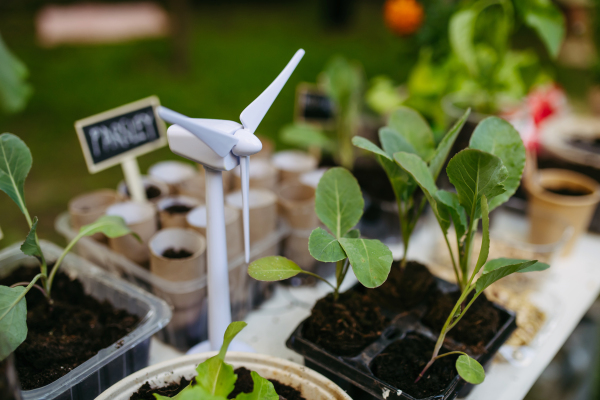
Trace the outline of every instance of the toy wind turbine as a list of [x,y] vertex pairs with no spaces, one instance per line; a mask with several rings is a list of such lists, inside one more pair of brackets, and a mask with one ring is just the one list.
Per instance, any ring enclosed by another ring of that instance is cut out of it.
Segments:
[[231,170],[240,164],[241,171],[245,260],[248,264],[250,255],[249,232],[249,157],[259,152],[263,145],[254,133],[262,120],[305,53],[302,49],[297,51],[291,60],[279,75],[240,115],[241,124],[226,120],[190,118],[162,106],[158,108],[158,115],[167,122],[174,124],[168,128],[167,135],[170,148],[174,153],[203,165],[206,173],[207,251],[209,313],[209,338],[211,350],[216,350],[220,348],[224,333],[231,320],[228,274],[227,246],[226,242],[222,172]]

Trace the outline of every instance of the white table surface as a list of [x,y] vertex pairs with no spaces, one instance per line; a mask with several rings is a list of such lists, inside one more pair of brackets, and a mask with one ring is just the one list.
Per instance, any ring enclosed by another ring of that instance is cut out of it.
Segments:
[[[557,305],[555,314],[551,316],[553,328],[547,332],[543,340],[526,366],[515,366],[505,362],[497,362],[491,365],[484,383],[476,387],[468,397],[469,400],[522,400],[531,387],[562,346],[583,316],[598,296],[600,292],[600,235],[588,234],[581,238],[570,256],[558,259],[552,266],[548,277],[539,288],[539,292],[553,297]],[[250,313],[247,317],[248,327],[238,335],[238,339],[252,346],[257,352],[283,358],[303,364],[303,358],[285,347],[285,342],[296,326],[307,317],[313,304],[331,290],[328,286],[322,282],[313,287],[302,287],[294,288],[278,285],[273,297],[259,309]],[[153,338],[150,359],[151,364],[173,358],[183,354]],[[427,235],[428,230],[422,229],[413,236],[409,258],[414,258],[430,239]],[[343,286],[347,288],[353,285],[356,281],[354,276],[349,276]],[[396,258],[402,254],[402,247],[391,247]]]

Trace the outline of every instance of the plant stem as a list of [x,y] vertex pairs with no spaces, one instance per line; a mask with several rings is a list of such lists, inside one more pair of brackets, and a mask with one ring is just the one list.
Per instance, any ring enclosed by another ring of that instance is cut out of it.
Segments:
[[404,209],[402,201],[398,200],[397,203],[398,204],[400,225],[404,250],[403,256],[400,265],[401,269],[405,268],[407,261],[407,257],[410,235],[408,227],[408,216],[406,210]]
[[451,245],[448,239],[447,235],[444,235],[444,238],[449,251],[452,264],[456,279],[457,283],[459,285],[461,292],[463,289],[463,285],[455,259]]
[[[48,297],[46,291],[40,286],[38,285],[33,285],[33,288],[35,288],[39,290],[47,299]],[[26,286],[31,282],[19,282],[10,286],[10,288],[13,288],[19,286]]]
[[63,260],[68,253],[81,238],[86,235],[80,232],[67,246],[61,255],[58,259],[53,267],[49,277],[47,281],[46,290],[49,298],[50,298],[52,285],[55,276]]
[[330,283],[330,282],[318,275],[308,271],[302,270],[302,274],[303,273],[307,275],[312,276],[328,284],[334,291],[334,297],[336,301],[337,299],[338,293],[338,289]]
[[35,284],[40,277],[42,277],[42,274],[37,274],[28,285],[25,289],[10,305],[6,310],[0,317],[0,321],[20,302],[31,289]]

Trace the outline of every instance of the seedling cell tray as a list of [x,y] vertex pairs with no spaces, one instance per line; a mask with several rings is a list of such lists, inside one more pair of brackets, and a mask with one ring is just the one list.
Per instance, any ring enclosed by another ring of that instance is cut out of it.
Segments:
[[[167,325],[171,317],[170,307],[162,300],[104,271],[88,261],[70,252],[65,258],[61,267],[61,271],[81,282],[86,292],[99,300],[107,300],[116,306],[140,317],[140,322],[136,329],[113,345],[100,351],[96,355],[51,384],[37,389],[22,391],[22,400],[92,400],[108,388],[125,377],[148,366],[150,341],[152,335]],[[20,249],[21,244],[18,243],[0,251],[0,275],[7,275],[15,268],[21,265],[37,268],[37,260],[22,253]],[[41,246],[47,259],[56,260],[64,250],[49,242],[41,241]]]
[[[304,357],[306,365],[320,372],[348,391],[351,396],[357,400],[370,398],[386,400],[402,399],[407,400],[453,400],[460,394],[464,397],[472,387],[463,380],[457,374],[442,393],[425,398],[417,399],[404,391],[385,382],[375,376],[371,370],[370,366],[373,360],[389,345],[404,338],[408,333],[417,333],[429,338],[435,343],[437,334],[421,323],[418,317],[424,315],[427,306],[424,301],[413,309],[417,312],[398,314],[392,313],[382,308],[383,313],[387,315],[391,321],[377,340],[366,347],[356,356],[352,357],[338,356],[329,352],[303,337],[304,320],[294,331],[286,343],[288,347]],[[507,340],[517,327],[515,314],[495,304],[493,305],[499,312],[501,323],[500,328],[493,338],[485,347],[485,353],[475,357],[485,367],[487,366],[501,346]],[[436,277],[436,288],[443,292],[455,289],[455,285]],[[360,290],[358,285],[349,290]]]

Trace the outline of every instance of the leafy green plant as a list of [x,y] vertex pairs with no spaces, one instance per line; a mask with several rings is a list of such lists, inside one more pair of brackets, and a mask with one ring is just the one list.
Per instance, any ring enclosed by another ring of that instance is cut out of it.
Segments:
[[401,264],[402,269],[406,264],[410,238],[426,202],[426,198],[418,199],[415,195],[417,184],[413,178],[394,161],[394,154],[400,152],[406,152],[414,155],[425,163],[434,181],[440,173],[452,147],[469,114],[469,111],[453,126],[437,145],[432,131],[429,125],[418,112],[406,107],[399,107],[390,116],[387,126],[379,129],[379,138],[383,149],[362,137],[353,137],[353,144],[358,147],[374,154],[386,173],[394,191],[399,211],[400,225],[404,247],[404,254]]
[[[38,217],[32,219],[25,203],[24,188],[25,180],[32,166],[32,158],[30,150],[23,141],[13,134],[3,133],[0,137],[0,190],[4,191],[19,207],[27,220],[30,230],[21,248],[24,254],[36,257],[40,263],[40,272],[29,282],[20,282],[9,287],[0,285],[0,335],[7,339],[0,342],[0,361],[7,357],[12,352],[26,339],[27,333],[26,316],[27,312],[25,295],[34,287],[40,290],[46,297],[48,301],[52,303],[51,292],[53,280],[66,255],[82,237],[102,233],[109,237],[114,238],[132,233],[121,217],[113,216],[103,216],[93,223],[82,227],[77,235],[69,244],[53,266],[49,265],[41,248],[37,233]],[[40,281],[41,285],[36,284]]]
[[354,163],[354,155],[351,140],[356,134],[358,128],[364,87],[364,78],[361,65],[357,62],[352,62],[340,56],[335,56],[327,64],[324,70],[319,77],[319,84],[334,104],[335,114],[335,127],[333,131],[329,131],[306,124],[293,124],[285,126],[280,133],[282,140],[290,144],[306,148],[315,147],[321,149],[327,153],[332,153],[338,164],[351,170]]
[[[486,375],[480,365],[465,353],[454,352],[438,355],[448,332],[456,326],[471,306],[487,287],[504,277],[517,272],[529,272],[547,269],[549,265],[532,260],[524,260],[501,258],[487,261],[490,246],[489,227],[489,212],[508,200],[515,192],[520,182],[525,163],[525,149],[518,133],[508,122],[496,117],[489,117],[479,124],[472,135],[469,148],[458,153],[449,161],[446,171],[451,184],[455,187],[456,193],[438,189],[434,177],[427,163],[418,155],[407,152],[398,152],[393,155],[396,163],[411,176],[423,192],[442,230],[451,258],[455,276],[462,293],[442,328],[434,349],[432,357],[417,379],[421,378],[437,358],[452,354],[461,354],[456,363],[456,367],[462,378],[473,384],[481,383]],[[482,244],[474,268],[469,270],[474,239],[479,223],[482,219]],[[457,261],[447,234],[453,222],[457,240]]]
[[[171,398],[157,394],[153,394],[157,400],[224,400],[228,399],[228,395],[234,390],[237,376],[234,372],[234,368],[225,362],[225,357],[229,346],[231,342],[242,329],[248,325],[244,322],[232,322],[228,327],[224,335],[224,340],[220,352],[216,355],[199,364],[196,370],[198,374],[191,383],[178,394]],[[240,393],[234,398],[237,400],[278,400],[279,396],[276,392],[272,383],[252,370],[251,374],[254,385],[252,393]]]
[[32,92],[31,86],[26,81],[28,74],[27,68],[8,48],[0,35],[0,109],[7,113],[12,113],[20,111],[24,108]]
[[334,299],[338,299],[340,287],[351,267],[358,280],[367,288],[374,288],[383,284],[388,277],[393,259],[391,251],[384,244],[377,240],[362,239],[358,230],[353,228],[359,221],[363,214],[364,202],[358,182],[348,170],[338,167],[327,171],[320,180],[316,192],[316,202],[315,207],[318,218],[330,231],[319,227],[313,230],[309,238],[309,252],[316,260],[324,262],[336,262],[336,285],[311,272],[303,270],[294,262],[284,257],[278,256],[265,257],[251,263],[248,270],[249,276],[261,281],[278,281],[290,278],[301,273],[313,276],[327,283],[334,290]]

